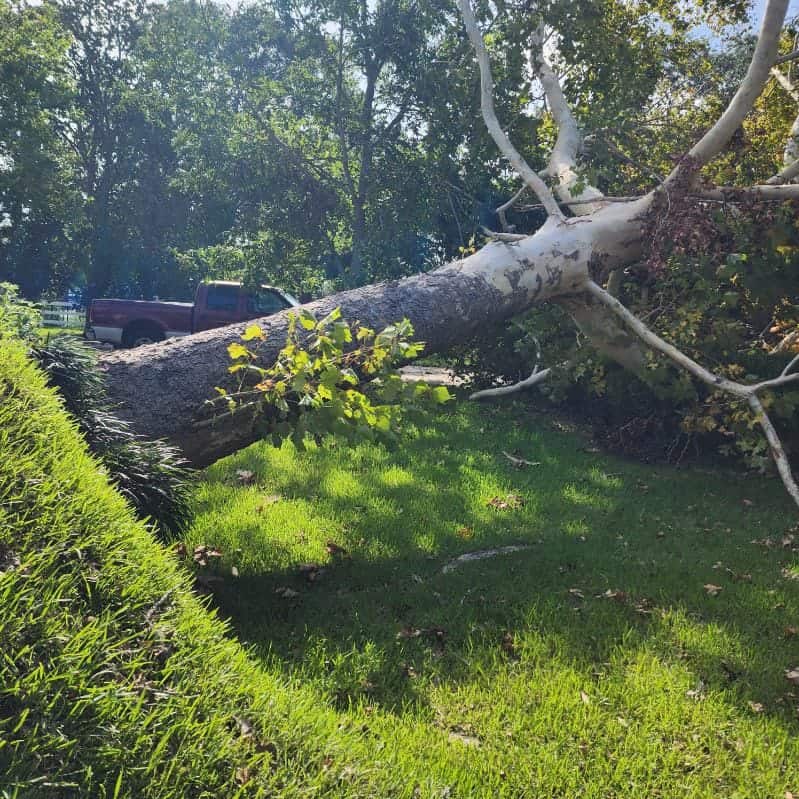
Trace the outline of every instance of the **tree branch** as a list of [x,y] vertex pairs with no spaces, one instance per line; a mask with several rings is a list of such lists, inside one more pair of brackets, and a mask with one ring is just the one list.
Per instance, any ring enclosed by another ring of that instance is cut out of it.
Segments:
[[[767,180],[765,185],[781,185],[789,182],[799,174],[799,157],[796,160],[784,167],[784,169]],[[799,121],[799,116],[794,124],[795,127]]]
[[703,190],[694,195],[699,199],[722,201],[733,201],[754,197],[762,200],[778,202],[788,200],[799,199],[799,185],[793,184],[776,185],[766,184],[759,184],[754,186],[742,187],[736,187],[726,186]]
[[770,69],[777,59],[780,34],[788,5],[788,0],[768,0],[763,18],[760,32],[753,56],[746,74],[731,102],[716,122],[690,150],[687,158],[673,170],[666,180],[666,186],[671,185],[681,177],[687,169],[697,169],[712,160],[725,146],[748,114],[767,81]]
[[799,361],[799,354],[791,361],[777,378],[749,385],[736,382],[710,372],[674,346],[658,336],[621,303],[594,282],[590,280],[586,287],[587,292],[604,304],[615,314],[649,347],[664,354],[677,365],[711,387],[731,394],[748,402],[764,432],[780,475],[788,493],[799,508],[799,490],[778,435],[758,396],[759,392],[780,387],[799,379],[799,374],[790,371]]
[[537,365],[530,376],[525,379],[513,384],[478,391],[471,394],[469,400],[476,400],[508,395],[526,390],[547,379],[552,372],[552,368],[546,368],[540,371]]
[[563,219],[563,214],[548,186],[529,165],[513,145],[501,126],[496,115],[493,97],[494,87],[489,58],[482,35],[479,31],[470,0],[458,0],[458,6],[470,40],[475,51],[480,71],[481,85],[481,110],[486,125],[498,148],[531,190],[536,194],[549,216]]
[[531,68],[541,82],[554,120],[558,129],[558,135],[548,163],[548,173],[558,181],[556,192],[561,201],[568,205],[571,201],[580,201],[580,209],[574,212],[584,216],[602,207],[601,201],[605,195],[593,186],[585,186],[579,193],[573,193],[572,189],[581,182],[576,170],[577,160],[583,141],[577,122],[567,102],[557,75],[545,58],[543,49],[545,40],[543,26],[540,24],[532,38],[530,57]]

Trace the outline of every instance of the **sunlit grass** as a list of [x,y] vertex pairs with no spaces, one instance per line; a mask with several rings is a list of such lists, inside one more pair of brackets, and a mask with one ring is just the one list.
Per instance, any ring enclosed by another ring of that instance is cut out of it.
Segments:
[[[496,796],[721,796],[782,797],[786,790],[799,791],[799,689],[785,679],[784,670],[799,663],[799,639],[789,632],[799,621],[799,581],[791,579],[799,546],[779,543],[796,516],[777,482],[731,473],[650,467],[593,453],[581,436],[553,430],[549,418],[517,406],[484,409],[462,404],[437,416],[418,418],[396,445],[327,446],[305,452],[259,444],[209,469],[196,497],[197,516],[188,543],[217,545],[224,553],[215,601],[271,673],[314,689],[321,705],[338,711],[343,728],[361,729],[402,762],[421,795]],[[520,544],[529,548],[441,571],[449,560],[467,551]],[[501,454],[504,449],[541,465],[517,469]],[[521,506],[495,509],[489,500],[520,496]],[[236,470],[254,471],[256,484],[240,486]],[[310,582],[303,563],[325,569]],[[750,542],[771,537],[772,548]],[[331,542],[348,553],[328,552]],[[714,597],[705,586],[722,587]]]

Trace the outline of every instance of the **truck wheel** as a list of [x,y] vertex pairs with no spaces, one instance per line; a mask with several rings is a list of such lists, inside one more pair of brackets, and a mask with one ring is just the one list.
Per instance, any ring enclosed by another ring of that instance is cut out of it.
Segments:
[[124,330],[122,339],[123,347],[132,348],[164,340],[163,331],[155,325],[148,323],[134,323]]

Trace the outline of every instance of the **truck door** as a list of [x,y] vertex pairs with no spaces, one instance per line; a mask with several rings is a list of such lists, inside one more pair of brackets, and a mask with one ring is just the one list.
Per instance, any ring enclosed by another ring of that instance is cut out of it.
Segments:
[[200,307],[195,307],[194,317],[195,325],[195,332],[215,328],[246,319],[245,309],[240,305],[240,286],[233,284],[212,284],[205,287],[205,299],[198,298]]

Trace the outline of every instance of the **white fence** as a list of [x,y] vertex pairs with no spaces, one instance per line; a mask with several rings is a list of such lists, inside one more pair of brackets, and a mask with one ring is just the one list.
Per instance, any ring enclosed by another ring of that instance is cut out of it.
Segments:
[[42,321],[43,325],[47,326],[67,328],[83,328],[85,317],[85,311],[75,308],[74,304],[65,302],[45,302],[38,304],[42,314]]

